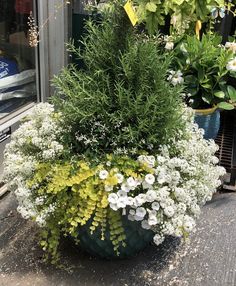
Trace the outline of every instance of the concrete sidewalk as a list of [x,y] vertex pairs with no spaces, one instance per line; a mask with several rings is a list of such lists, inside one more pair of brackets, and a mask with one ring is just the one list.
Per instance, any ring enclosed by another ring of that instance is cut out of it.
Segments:
[[236,194],[232,193],[215,194],[213,200],[203,208],[202,215],[198,223],[198,230],[187,243],[181,243],[178,239],[168,238],[161,247],[151,246],[137,256],[128,260],[106,261],[91,257],[81,252],[67,241],[62,243],[62,262],[67,266],[68,270],[61,270],[42,262],[42,252],[37,243],[37,229],[33,223],[23,220],[16,212],[16,203],[11,193],[0,200],[0,286],[70,286],[121,285],[125,286],[134,285],[146,286],[147,285],[154,286],[176,285],[183,286],[187,285],[192,286],[236,286]]

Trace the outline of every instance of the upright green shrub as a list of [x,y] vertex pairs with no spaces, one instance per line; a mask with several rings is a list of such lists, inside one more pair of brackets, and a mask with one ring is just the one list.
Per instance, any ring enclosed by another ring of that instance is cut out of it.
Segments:
[[166,80],[168,70],[171,60],[171,55],[162,55],[154,38],[149,38],[138,35],[137,31],[132,27],[123,9],[118,3],[115,9],[103,14],[103,19],[100,23],[88,22],[87,27],[88,34],[83,40],[84,49],[82,53],[71,45],[70,49],[79,57],[83,57],[85,69],[79,71],[74,64],[66,68],[55,78],[54,83],[57,88],[57,92],[53,99],[55,106],[62,112],[66,133],[64,137],[65,142],[72,147],[72,152],[79,154],[101,156],[105,153],[113,152],[130,154],[157,150],[160,144],[166,143],[182,125],[180,115],[181,108],[179,92],[181,88],[171,86]]

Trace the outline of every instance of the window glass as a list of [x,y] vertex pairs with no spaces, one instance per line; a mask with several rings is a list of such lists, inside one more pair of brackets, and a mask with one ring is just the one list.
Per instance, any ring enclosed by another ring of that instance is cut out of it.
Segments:
[[0,0],[0,119],[32,101],[36,101],[36,87],[35,64],[35,49],[29,46],[29,33],[28,18],[33,8],[33,0]]

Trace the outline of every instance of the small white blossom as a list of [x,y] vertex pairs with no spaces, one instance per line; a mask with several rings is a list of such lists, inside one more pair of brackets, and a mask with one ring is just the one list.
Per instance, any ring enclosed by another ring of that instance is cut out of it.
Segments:
[[226,66],[226,68],[227,70],[235,72],[236,70],[236,58],[234,58],[234,59],[228,62]]
[[118,173],[114,176],[116,176],[119,184],[121,184],[123,182],[124,178],[124,176],[122,174]]
[[184,217],[184,221],[183,226],[185,230],[185,231],[189,232],[193,231],[193,230],[195,227],[195,222],[193,218],[187,215]]
[[151,206],[153,210],[158,211],[160,208],[160,204],[157,202],[153,202]]
[[126,201],[127,205],[132,206],[134,203],[134,198],[130,197],[126,197],[128,198],[126,200],[128,201]]
[[145,177],[145,182],[150,185],[153,185],[154,181],[155,183],[155,179],[154,175],[151,174],[147,174]]
[[131,188],[135,187],[136,185],[136,181],[133,177],[129,177],[127,180],[127,185]]
[[136,216],[143,218],[144,218],[144,217],[146,214],[146,209],[143,207],[138,207],[136,210]]
[[172,217],[174,215],[175,211],[175,209],[171,206],[166,206],[168,207],[164,208],[164,214],[168,217]]
[[116,204],[118,200],[118,198],[119,198],[117,194],[113,193],[112,193],[110,194],[109,194],[108,198],[108,202],[112,204]]
[[119,190],[117,193],[118,196],[121,197],[127,197],[127,192],[123,191],[124,190]]
[[129,192],[130,190],[130,188],[128,184],[126,183],[122,183],[121,187],[121,191],[122,190],[126,192]]
[[125,208],[127,204],[126,201],[127,203],[126,197],[119,197],[117,201],[117,204],[118,208]]
[[235,54],[236,52],[236,42],[226,42],[225,44],[225,48],[226,48],[233,51]]
[[103,180],[107,178],[109,174],[108,171],[104,170],[101,170],[99,173],[99,177],[102,181]]
[[146,195],[142,194],[140,194],[134,198],[134,206],[137,207],[141,206],[142,205],[146,202]]
[[164,241],[164,237],[158,234],[156,234],[153,239],[154,243],[158,246],[159,245]]
[[146,194],[146,201],[151,202],[155,201],[157,197],[156,191],[152,190],[148,190]]
[[174,43],[172,42],[166,42],[165,47],[166,50],[173,50],[174,46]]
[[170,70],[169,73],[169,75],[167,79],[169,81],[175,86],[175,85],[182,84],[184,81],[183,74],[180,70],[176,71]]
[[141,223],[142,228],[148,230],[151,228],[150,225],[149,225],[147,220],[143,220]]
[[111,192],[113,190],[113,186],[104,185],[106,186],[104,188],[106,192]]
[[117,211],[119,208],[117,204],[118,203],[110,203],[109,205],[111,209],[114,209],[112,210]]

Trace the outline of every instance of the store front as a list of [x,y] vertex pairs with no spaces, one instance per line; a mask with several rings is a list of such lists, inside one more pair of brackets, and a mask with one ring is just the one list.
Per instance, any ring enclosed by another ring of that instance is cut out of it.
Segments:
[[[51,92],[50,81],[55,73],[56,75],[62,67],[67,64],[67,55],[64,44],[68,39],[68,19],[69,7],[64,0],[0,0],[0,179],[1,179],[3,155],[5,145],[10,141],[11,134],[18,126],[20,121],[37,102],[46,101]],[[29,40],[29,17],[31,10],[36,24],[39,28],[39,43],[37,47],[30,47]]]

